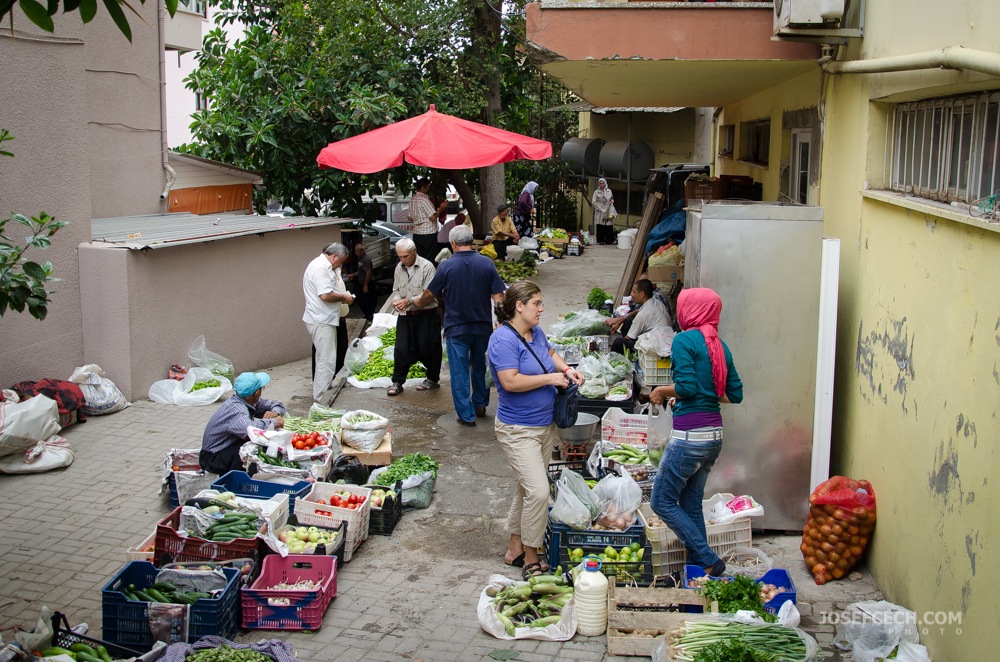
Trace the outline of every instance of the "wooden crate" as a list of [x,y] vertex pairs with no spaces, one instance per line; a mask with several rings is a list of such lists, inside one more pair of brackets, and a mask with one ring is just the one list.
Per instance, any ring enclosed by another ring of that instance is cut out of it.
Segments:
[[[685,621],[713,619],[714,613],[686,613],[684,608],[706,608],[706,602],[697,592],[676,588],[641,588],[609,586],[607,643],[609,655],[650,657],[660,638]],[[637,630],[645,630],[654,636],[643,637],[632,634]]]

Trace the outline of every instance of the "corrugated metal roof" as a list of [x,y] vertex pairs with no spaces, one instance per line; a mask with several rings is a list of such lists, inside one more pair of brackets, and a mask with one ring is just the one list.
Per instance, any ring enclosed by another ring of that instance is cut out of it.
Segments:
[[561,111],[565,110],[581,112],[592,112],[598,114],[604,114],[616,112],[635,112],[658,113],[672,113],[683,109],[686,107],[648,107],[630,106],[608,107],[597,107],[586,101],[577,101],[547,109],[550,111]]
[[302,216],[280,217],[239,214],[214,214],[200,215],[185,213],[172,213],[97,219],[92,219],[92,241],[106,243],[134,250],[152,249],[217,240],[262,233],[338,225],[352,222],[357,219],[306,217]]
[[220,162],[188,154],[172,151],[168,151],[168,160],[189,163],[199,167],[222,172],[244,179],[256,185],[261,185],[263,182],[262,176],[258,173]]

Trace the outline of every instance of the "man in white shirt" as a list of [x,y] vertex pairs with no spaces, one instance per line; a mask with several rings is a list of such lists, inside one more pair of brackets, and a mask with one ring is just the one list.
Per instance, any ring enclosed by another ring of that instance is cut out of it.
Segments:
[[318,403],[322,395],[330,386],[336,371],[337,339],[338,327],[341,323],[342,311],[341,304],[349,305],[355,298],[347,291],[339,270],[348,255],[347,247],[337,241],[326,245],[321,254],[309,263],[303,277],[303,291],[305,299],[305,310],[303,318],[311,337],[316,356],[313,383],[313,400]]
[[628,331],[627,335],[618,337],[612,342],[611,351],[622,353],[624,348],[633,349],[638,338],[642,334],[657,330],[672,331],[669,314],[665,305],[652,295],[656,289],[652,282],[647,279],[641,279],[634,284],[630,294],[632,301],[641,305]]
[[416,246],[418,255],[432,262],[438,251],[438,222],[445,217],[446,202],[442,202],[436,209],[428,196],[431,184],[428,178],[419,178],[416,183],[416,190],[411,199],[408,210],[408,218],[413,225],[412,230],[413,240]]

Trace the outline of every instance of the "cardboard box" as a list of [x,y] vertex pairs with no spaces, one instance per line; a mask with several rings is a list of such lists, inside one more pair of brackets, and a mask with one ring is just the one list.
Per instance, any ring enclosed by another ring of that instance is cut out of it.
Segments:
[[647,271],[649,278],[652,282],[657,284],[664,283],[672,283],[678,281],[683,281],[684,277],[684,265],[667,265],[665,266],[655,266],[649,267]]
[[386,433],[378,447],[373,452],[369,453],[355,449],[342,443],[342,450],[344,455],[352,455],[358,457],[362,464],[369,466],[385,466],[391,464],[392,460],[392,456],[391,433]]

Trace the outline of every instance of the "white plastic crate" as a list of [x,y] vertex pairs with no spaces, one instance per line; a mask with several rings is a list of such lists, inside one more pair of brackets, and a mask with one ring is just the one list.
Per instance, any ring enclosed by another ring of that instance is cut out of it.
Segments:
[[650,385],[668,385],[673,383],[672,372],[672,366],[670,357],[662,357],[654,353],[648,352],[643,352],[639,354],[639,364],[643,374],[645,384]]
[[[652,549],[652,567],[653,575],[666,575],[683,570],[686,559],[686,549],[679,539],[667,526],[651,527],[647,521],[652,512],[649,503],[642,503],[639,510],[639,516]],[[752,547],[752,537],[751,518],[747,517],[724,524],[706,524],[706,531],[710,548],[721,558],[737,547]]]
[[149,547],[153,546],[155,542],[156,530],[154,529],[143,541],[136,545],[127,549],[127,559],[130,561],[153,561],[154,557],[154,551],[144,551]]
[[[372,489],[346,484],[316,483],[305,498],[296,497],[295,506],[295,516],[300,524],[321,526],[335,529],[342,521],[347,523],[347,537],[344,550],[344,562],[350,561],[354,552],[369,536],[370,509],[371,505],[370,496]],[[364,496],[365,500],[361,507],[356,509],[348,509],[329,505],[329,498],[336,492],[346,492]],[[330,512],[330,516],[318,514],[317,511]],[[327,504],[318,504],[317,499],[323,499]]]
[[648,417],[644,414],[635,414],[625,413],[621,408],[613,407],[607,410],[602,417],[601,434],[601,440],[619,444],[626,443],[634,445],[638,444],[645,445],[647,438]]

